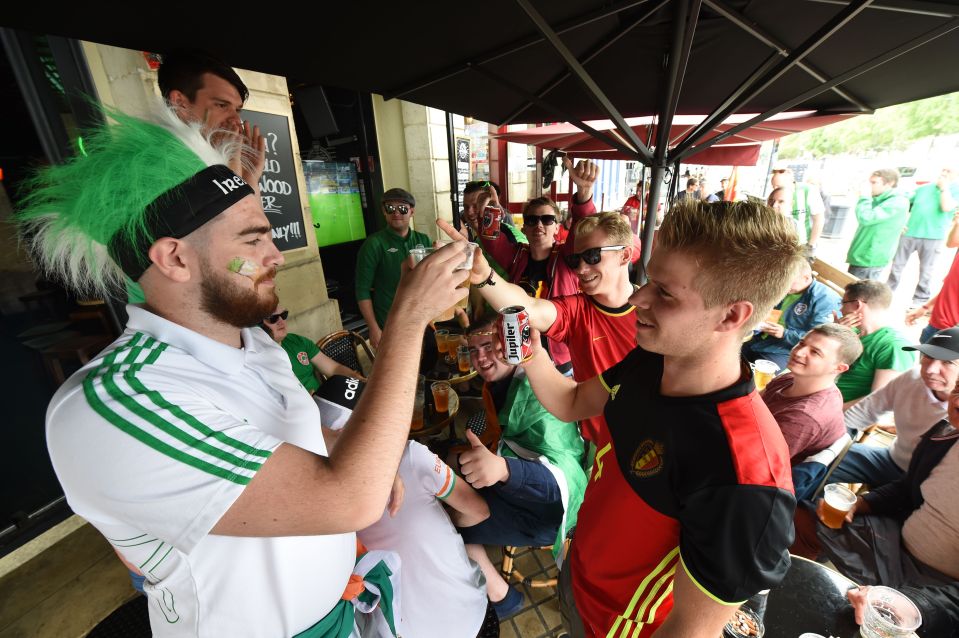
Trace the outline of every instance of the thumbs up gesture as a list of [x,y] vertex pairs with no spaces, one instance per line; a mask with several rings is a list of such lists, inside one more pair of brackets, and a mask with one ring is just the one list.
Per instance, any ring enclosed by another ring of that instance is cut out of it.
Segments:
[[506,481],[509,477],[509,472],[505,459],[489,451],[472,431],[467,428],[466,437],[472,449],[462,453],[459,457],[460,471],[466,481],[473,487],[477,489],[490,486],[502,481]]

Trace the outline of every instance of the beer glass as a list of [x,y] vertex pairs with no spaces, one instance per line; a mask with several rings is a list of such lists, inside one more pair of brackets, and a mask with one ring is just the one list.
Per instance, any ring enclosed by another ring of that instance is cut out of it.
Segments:
[[864,613],[864,621],[860,628],[860,634],[865,638],[903,638],[914,635],[914,631],[920,627],[922,619],[920,611],[910,599],[900,592],[892,588],[881,586],[873,586],[868,589],[866,598],[867,604]]
[[833,529],[840,529],[844,523],[845,517],[848,512],[854,505],[857,499],[856,495],[849,489],[839,484],[829,484],[824,489],[824,500],[821,519],[824,525]]
[[431,389],[435,408],[437,413],[444,413],[448,412],[448,404],[450,388],[450,383],[443,381],[439,381],[431,384]]
[[447,331],[446,340],[446,348],[445,352],[447,353],[446,362],[449,364],[456,364],[457,358],[457,349],[460,344],[461,335]]
[[468,373],[471,367],[470,356],[468,346],[462,345],[457,348],[457,354],[458,370],[462,373]]
[[447,344],[447,337],[449,334],[449,330],[443,329],[435,330],[435,338],[438,351],[443,356],[447,351],[446,342]]
[[774,377],[779,368],[777,364],[771,361],[759,359],[755,361],[753,365],[754,371],[754,379],[757,390],[762,391]]

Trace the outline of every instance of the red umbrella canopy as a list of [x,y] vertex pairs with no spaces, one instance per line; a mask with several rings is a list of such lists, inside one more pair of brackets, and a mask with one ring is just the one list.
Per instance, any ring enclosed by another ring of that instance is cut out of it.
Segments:
[[[748,166],[757,164],[761,142],[777,139],[791,134],[832,124],[855,116],[855,114],[818,114],[812,111],[782,113],[738,133],[688,158],[687,163],[710,165],[733,165]],[[495,137],[512,142],[565,151],[571,155],[596,159],[633,159],[569,123],[559,123],[500,134]],[[705,116],[687,115],[676,115],[670,128],[670,145],[677,143],[686,133],[703,120]],[[625,118],[627,123],[642,139],[656,140],[657,130],[654,117]],[[708,139],[752,118],[756,114],[735,114],[714,128]],[[609,120],[594,120],[585,123],[598,130],[617,135],[614,123]]]

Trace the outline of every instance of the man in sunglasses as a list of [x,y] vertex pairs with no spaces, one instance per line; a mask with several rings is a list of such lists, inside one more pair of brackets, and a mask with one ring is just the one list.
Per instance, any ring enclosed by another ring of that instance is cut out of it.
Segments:
[[289,357],[293,371],[299,381],[310,394],[315,394],[320,387],[321,381],[316,373],[328,378],[336,375],[367,380],[361,374],[332,359],[322,352],[315,342],[303,336],[289,332],[287,322],[289,311],[279,304],[271,315],[264,319],[260,326],[282,347]]
[[384,326],[394,298],[401,274],[401,265],[407,258],[410,250],[418,245],[427,247],[432,245],[432,240],[426,235],[412,229],[411,224],[415,210],[415,197],[403,188],[392,188],[385,192],[382,199],[382,210],[386,223],[386,227],[370,235],[363,243],[358,254],[356,268],[355,293],[359,309],[369,328],[369,341],[373,348],[378,348]]
[[[565,347],[572,364],[572,377],[577,380],[586,380],[618,362],[635,346],[635,310],[628,300],[634,289],[629,279],[628,268],[631,258],[633,236],[626,217],[618,213],[606,212],[581,219],[575,228],[574,240],[567,245],[573,247],[562,255],[562,268],[573,276],[577,291],[545,299],[529,297],[521,286],[504,281],[481,255],[474,259],[471,282],[493,309],[516,305],[524,306],[529,313],[530,325],[550,339],[551,353],[556,364],[554,343]],[[584,419],[580,425],[584,437],[593,440],[599,424],[593,419]],[[455,240],[462,236],[445,222],[439,221],[440,227]]]

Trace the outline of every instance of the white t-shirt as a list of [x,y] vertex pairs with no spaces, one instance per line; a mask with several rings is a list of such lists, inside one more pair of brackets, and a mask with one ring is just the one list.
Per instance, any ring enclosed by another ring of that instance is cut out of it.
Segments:
[[232,537],[209,534],[265,460],[283,441],[326,456],[317,406],[292,373],[286,353],[260,329],[242,330],[243,349],[219,343],[135,306],[128,306],[129,322],[123,336],[69,379],[56,393],[47,411],[47,441],[53,465],[72,509],[96,527],[128,561],[143,571],[154,637],[292,636],[315,624],[338,602],[355,562],[354,534],[265,538]]
[[478,634],[484,618],[487,605],[485,581],[478,566],[469,559],[462,540],[439,501],[451,494],[457,477],[449,467],[426,447],[416,442],[410,442],[400,462],[399,474],[405,485],[405,493],[402,506],[394,519],[386,512],[378,522],[358,533],[361,542],[369,549],[388,549],[397,552],[402,559],[401,584],[403,625],[406,635],[412,638],[470,638]]

